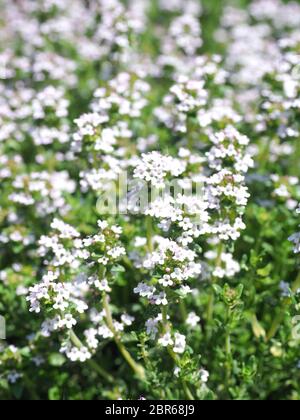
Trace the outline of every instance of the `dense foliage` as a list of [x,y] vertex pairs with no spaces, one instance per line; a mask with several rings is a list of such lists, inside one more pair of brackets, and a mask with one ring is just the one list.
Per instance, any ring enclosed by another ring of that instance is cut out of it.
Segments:
[[300,271],[300,205],[300,3],[280,0],[229,1],[211,0],[0,0],[0,313],[6,320],[6,340],[0,341],[0,399],[90,400],[95,399],[219,399],[300,400]]

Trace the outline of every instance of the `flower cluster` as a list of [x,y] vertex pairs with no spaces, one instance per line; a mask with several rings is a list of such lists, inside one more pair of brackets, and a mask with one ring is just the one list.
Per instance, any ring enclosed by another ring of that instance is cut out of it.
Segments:
[[[100,338],[104,339],[113,338],[116,331],[120,332],[133,323],[133,318],[124,313],[121,317],[121,321],[113,321],[113,327],[107,326],[107,319],[108,315],[103,308],[98,313],[96,307],[91,309],[89,302],[93,294],[99,294],[99,304],[103,296],[112,292],[109,283],[109,271],[126,253],[125,248],[121,245],[120,238],[122,231],[120,227],[114,225],[110,226],[106,221],[98,221],[99,233],[95,235],[82,237],[76,229],[56,218],[51,225],[53,232],[50,236],[42,236],[39,242],[39,252],[47,265],[47,271],[43,276],[41,282],[30,288],[27,300],[30,302],[30,311],[37,313],[47,310],[48,318],[44,320],[41,329],[43,337],[49,337],[55,331],[71,331],[62,345],[61,352],[65,353],[70,360],[83,362],[92,357],[92,353],[97,350]],[[73,329],[78,323],[82,314],[86,314],[92,326],[84,330],[83,334],[86,340],[87,345],[79,344],[74,338],[75,334]]]
[[186,164],[178,159],[174,158],[170,156],[164,156],[157,152],[153,152],[148,154],[144,154],[141,159],[136,166],[134,172],[134,177],[149,182],[153,186],[157,188],[164,188],[166,183],[166,179],[168,175],[172,177],[177,177],[183,173],[186,168]]

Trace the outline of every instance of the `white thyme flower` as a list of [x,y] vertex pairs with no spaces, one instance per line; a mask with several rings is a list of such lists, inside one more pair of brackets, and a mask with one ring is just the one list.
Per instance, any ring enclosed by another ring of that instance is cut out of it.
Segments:
[[207,383],[210,375],[208,371],[202,368],[200,371],[200,379],[202,383]]
[[186,324],[191,327],[194,328],[198,325],[200,321],[200,317],[194,312],[190,312],[192,313],[189,313],[187,318],[186,320]]
[[142,158],[136,167],[134,173],[134,177],[151,183],[154,187],[161,188],[165,187],[165,182],[168,175],[175,177],[181,174],[185,171],[186,167],[186,163],[170,156],[164,156],[157,152],[153,152],[151,153],[142,155]]
[[179,333],[175,333],[175,343],[173,349],[174,352],[180,354],[184,353],[186,346],[186,337],[183,335]]
[[163,346],[164,347],[173,346],[174,342],[172,338],[171,333],[166,333],[165,335],[161,337],[158,341],[159,345]]

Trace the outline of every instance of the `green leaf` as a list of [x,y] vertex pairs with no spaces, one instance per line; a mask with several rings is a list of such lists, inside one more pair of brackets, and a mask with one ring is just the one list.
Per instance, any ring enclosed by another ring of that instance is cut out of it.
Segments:
[[115,265],[111,270],[112,273],[115,274],[124,273],[126,271],[124,267],[120,265]]
[[258,270],[257,269],[257,274],[262,277],[267,277],[269,276],[271,272],[273,267],[271,263],[268,264],[268,265],[263,268],[262,268]]
[[52,366],[56,367],[60,367],[64,365],[66,361],[66,358],[64,356],[59,353],[54,353],[49,356],[49,364]]

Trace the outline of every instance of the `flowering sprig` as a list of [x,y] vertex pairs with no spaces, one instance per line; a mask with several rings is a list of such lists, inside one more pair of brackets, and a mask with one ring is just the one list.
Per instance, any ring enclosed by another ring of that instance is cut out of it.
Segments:
[[[61,350],[70,360],[83,362],[90,359],[99,346],[99,340],[114,339],[125,358],[138,375],[143,375],[143,370],[133,360],[121,342],[121,334],[135,319],[126,314],[122,314],[120,322],[113,320],[109,305],[110,283],[113,279],[109,273],[111,269],[125,254],[125,250],[119,241],[122,229],[116,225],[109,226],[108,222],[98,221],[100,232],[96,235],[82,238],[79,232],[71,226],[55,218],[52,224],[53,234],[41,237],[39,252],[47,264],[47,271],[41,282],[29,289],[28,300],[31,306],[30,311],[37,313],[44,312],[48,315],[41,328],[43,337],[48,337],[55,331],[67,332],[66,339],[62,345]],[[91,327],[85,329],[84,333],[86,344],[82,343],[75,334],[74,328],[78,323],[80,315],[86,314],[90,307],[88,303],[93,294],[99,295],[99,303],[102,303],[102,310],[97,316],[95,312],[91,313],[89,320]]]

